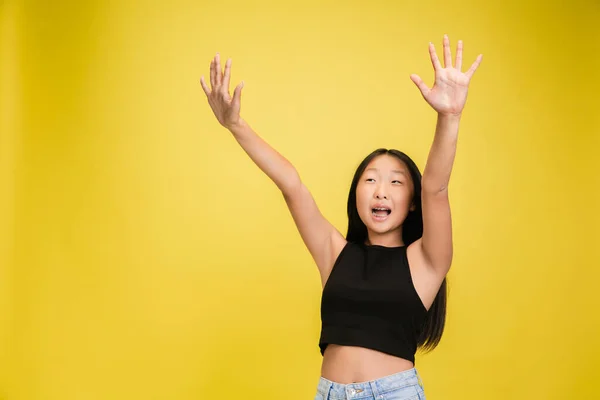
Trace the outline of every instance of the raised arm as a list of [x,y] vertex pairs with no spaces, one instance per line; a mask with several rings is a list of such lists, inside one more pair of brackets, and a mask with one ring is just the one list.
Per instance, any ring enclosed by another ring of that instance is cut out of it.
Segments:
[[461,72],[463,46],[462,41],[458,41],[455,65],[452,65],[450,45],[448,37],[444,35],[443,45],[444,55],[444,68],[440,63],[433,44],[429,44],[429,51],[435,74],[435,83],[431,89],[427,87],[419,76],[412,74],[411,78],[429,105],[438,113],[436,130],[422,178],[423,236],[416,244],[426,265],[441,275],[445,275],[451,266],[453,251],[451,217],[448,193],[448,186],[455,156],[459,125],[463,109],[465,105],[470,81],[483,58],[480,54],[467,72]]
[[242,82],[236,86],[232,97],[229,92],[230,75],[232,61],[228,59],[223,73],[220,64],[220,57],[218,53],[210,63],[210,89],[202,76],[201,83],[212,110],[220,124],[229,130],[239,144],[257,166],[274,182],[281,191],[301,236],[308,250],[315,261],[323,279],[328,276],[337,255],[336,250],[339,246],[341,235],[323,216],[319,210],[311,194],[302,182],[298,173],[294,166],[265,141],[240,117]]

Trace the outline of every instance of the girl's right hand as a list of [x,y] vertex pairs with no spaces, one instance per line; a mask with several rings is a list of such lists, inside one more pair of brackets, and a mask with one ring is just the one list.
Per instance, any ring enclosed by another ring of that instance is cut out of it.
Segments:
[[243,82],[236,86],[232,97],[229,93],[229,87],[231,64],[231,59],[228,59],[226,63],[224,73],[222,73],[220,63],[220,56],[218,52],[210,64],[210,80],[211,86],[210,90],[202,76],[201,79],[201,84],[212,110],[220,124],[228,129],[232,129],[241,122],[240,114],[241,96],[241,89],[245,86]]

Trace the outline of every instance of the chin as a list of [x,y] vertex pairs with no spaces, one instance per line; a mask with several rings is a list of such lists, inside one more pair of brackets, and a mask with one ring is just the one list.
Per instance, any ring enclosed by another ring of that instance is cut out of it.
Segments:
[[373,233],[382,234],[386,233],[400,229],[400,226],[395,226],[389,225],[391,226],[368,226],[368,230],[372,231]]
[[376,222],[370,219],[366,224],[364,218],[363,221],[369,231],[380,234],[385,233],[399,229],[401,229],[402,223],[404,221],[398,221],[388,220],[380,222]]

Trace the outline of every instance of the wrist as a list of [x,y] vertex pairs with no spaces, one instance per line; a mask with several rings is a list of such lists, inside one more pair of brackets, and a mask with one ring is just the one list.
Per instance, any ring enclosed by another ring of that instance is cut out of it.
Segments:
[[438,119],[439,119],[450,122],[459,122],[462,116],[462,112],[456,113],[443,113],[439,112],[438,115]]
[[439,113],[436,125],[435,136],[442,136],[446,138],[454,138],[454,141],[457,137],[460,123],[460,114],[445,114]]
[[239,118],[237,122],[230,124],[225,127],[235,136],[236,136],[242,133],[248,125],[247,124],[242,118]]

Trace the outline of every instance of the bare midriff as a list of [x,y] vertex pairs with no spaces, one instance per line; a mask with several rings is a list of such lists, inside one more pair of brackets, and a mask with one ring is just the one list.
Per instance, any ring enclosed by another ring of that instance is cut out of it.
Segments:
[[408,360],[374,350],[360,347],[329,344],[324,353],[321,371],[321,377],[337,383],[345,384],[363,382],[374,380],[413,368],[414,364]]

